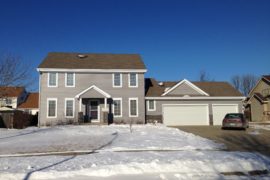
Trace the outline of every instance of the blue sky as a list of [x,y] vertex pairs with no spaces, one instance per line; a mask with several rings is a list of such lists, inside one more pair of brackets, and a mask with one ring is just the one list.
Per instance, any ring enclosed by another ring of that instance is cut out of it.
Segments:
[[[146,77],[154,77],[159,80],[179,80],[185,78],[191,80],[198,80],[200,71],[205,71],[213,79],[217,81],[229,81],[233,75],[251,73],[259,76],[270,73],[270,0],[165,0],[161,1],[155,0],[125,0],[121,1],[111,0],[41,0],[31,1],[27,0],[21,1],[6,0],[1,1],[0,12],[0,53],[11,53],[21,58],[28,64],[33,76],[38,80],[38,75],[36,68],[48,52],[58,52],[123,53],[140,53],[148,69]],[[32,90],[38,90],[38,81],[32,86]]]

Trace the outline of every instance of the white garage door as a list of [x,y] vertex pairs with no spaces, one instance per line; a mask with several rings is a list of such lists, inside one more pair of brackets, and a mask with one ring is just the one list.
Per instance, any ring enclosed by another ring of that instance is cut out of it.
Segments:
[[194,105],[182,104],[179,104],[175,105],[163,105],[163,123],[168,126],[187,125],[209,125],[208,105],[206,104]]
[[236,104],[230,104],[226,105],[224,104],[222,105],[214,104],[212,105],[213,115],[213,125],[222,125],[222,121],[224,117],[227,113],[236,113],[240,112],[238,110],[238,105]]

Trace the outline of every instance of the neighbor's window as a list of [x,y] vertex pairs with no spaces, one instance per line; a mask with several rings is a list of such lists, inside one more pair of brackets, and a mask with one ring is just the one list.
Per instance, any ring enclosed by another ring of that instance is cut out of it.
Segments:
[[55,99],[48,99],[48,117],[56,117],[57,100]]
[[65,112],[66,117],[74,117],[74,100],[72,99],[66,99],[65,104],[65,108],[66,106],[65,110],[66,114]]
[[75,87],[75,74],[73,73],[66,73],[66,86],[69,87]]
[[120,73],[114,73],[113,76],[113,87],[122,87],[122,74]]
[[113,108],[114,116],[115,117],[121,117],[122,115],[122,99],[114,99],[113,101],[114,107],[113,105],[114,110]]
[[148,103],[148,110],[150,111],[154,111],[155,109],[155,101],[153,100],[149,100]]
[[52,73],[52,72],[48,74],[48,79],[49,77],[48,82],[48,86],[51,87],[56,87],[57,85],[57,73]]
[[129,76],[129,87],[137,87],[138,85],[137,78],[137,74],[135,73],[130,73]]
[[138,102],[137,98],[130,98],[129,101],[129,116],[132,117],[137,117],[138,115]]

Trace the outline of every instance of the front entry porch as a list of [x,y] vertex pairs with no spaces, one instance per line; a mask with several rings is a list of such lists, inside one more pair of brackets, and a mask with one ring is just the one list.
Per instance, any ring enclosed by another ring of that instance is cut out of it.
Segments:
[[110,95],[97,87],[93,85],[80,93],[80,94],[76,95],[76,97],[79,101],[79,122],[82,123],[106,123],[110,124],[113,123],[112,106],[112,102],[113,102]]

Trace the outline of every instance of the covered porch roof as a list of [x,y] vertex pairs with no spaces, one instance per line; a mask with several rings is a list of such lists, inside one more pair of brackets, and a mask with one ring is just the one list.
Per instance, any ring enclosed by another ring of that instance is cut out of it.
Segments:
[[88,88],[84,90],[75,96],[75,97],[79,99],[82,98],[111,98],[111,95],[97,87],[98,86],[93,85]]

